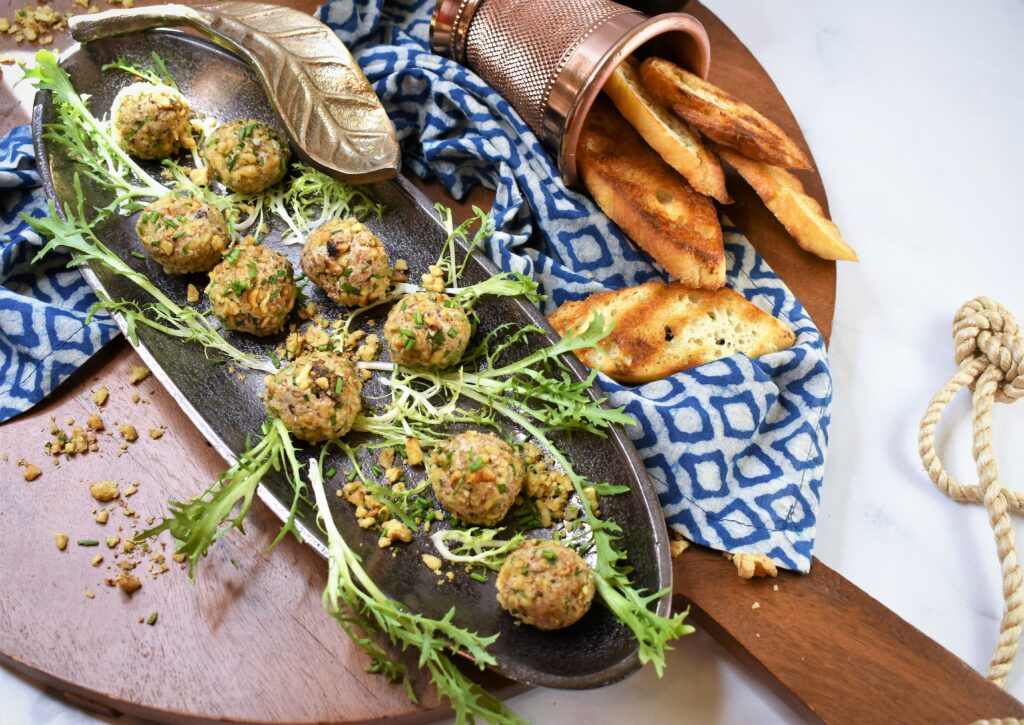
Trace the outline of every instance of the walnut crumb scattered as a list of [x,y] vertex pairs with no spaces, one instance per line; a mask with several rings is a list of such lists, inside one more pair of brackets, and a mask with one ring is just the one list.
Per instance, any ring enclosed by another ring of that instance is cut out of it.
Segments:
[[108,502],[117,499],[120,495],[118,485],[113,481],[100,481],[89,484],[88,488],[94,499],[103,502]]
[[761,606],[758,601],[757,603],[756,601],[751,605],[751,609],[756,610],[761,608]]
[[87,421],[87,427],[94,431],[104,431],[104,423],[100,415],[96,414],[91,414]]
[[424,457],[423,452],[417,439],[409,437],[406,441],[406,461],[411,465],[418,465],[423,463]]
[[96,554],[92,559],[90,564],[94,567],[98,567],[103,561],[103,556],[100,554]]
[[67,535],[60,532],[54,533],[54,541],[57,548],[61,551],[65,551],[69,540]]
[[93,392],[92,399],[93,403],[98,406],[103,406],[107,402],[109,395],[109,391],[104,385]]
[[116,536],[109,536],[105,537],[105,543],[109,549],[113,549],[117,547],[120,542],[120,537],[115,535]]
[[386,548],[396,541],[407,543],[412,540],[412,531],[403,523],[393,519],[385,520],[381,526],[381,535],[378,541],[379,548]]
[[85,595],[86,597],[90,599],[94,599],[95,597],[95,593],[91,590],[86,590]]
[[187,301],[194,304],[198,302],[200,298],[200,294],[196,286],[190,283],[187,287],[186,296]]
[[144,366],[140,365],[133,365],[130,372],[128,380],[130,384],[135,385],[143,381],[151,375],[150,370]]
[[23,472],[23,477],[25,481],[33,481],[39,478],[42,473],[40,468],[34,464],[27,464]]
[[733,555],[732,560],[736,567],[738,575],[744,579],[750,579],[754,577],[776,577],[778,572],[775,564],[767,555],[760,553],[738,553]]
[[690,545],[690,542],[682,538],[674,539],[676,538],[670,540],[670,553],[673,558],[680,556]]
[[133,392],[131,396],[131,399],[133,403],[139,403],[141,399],[141,397],[137,392]]
[[779,590],[779,586],[778,584],[774,584],[773,587],[773,592],[778,592]]
[[132,442],[136,441],[138,438],[138,432],[132,424],[121,424],[118,429],[122,437],[125,441]]
[[138,483],[136,482],[128,485],[122,494],[127,497],[134,495],[138,490]]
[[101,510],[94,513],[94,518],[95,522],[102,525],[106,524],[109,518],[109,510]]
[[428,554],[424,554],[420,557],[427,568],[435,572],[440,572],[442,565],[442,560],[436,556]]
[[164,428],[155,428],[149,430],[149,437],[154,440],[160,439],[164,434]]
[[125,571],[121,571],[112,579],[107,580],[108,585],[119,587],[123,591],[130,595],[139,589],[142,585],[141,581],[133,575],[129,574]]

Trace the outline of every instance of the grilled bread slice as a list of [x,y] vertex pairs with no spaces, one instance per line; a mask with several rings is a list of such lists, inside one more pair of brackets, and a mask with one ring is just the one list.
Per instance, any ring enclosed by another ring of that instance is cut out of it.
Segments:
[[825,216],[821,207],[816,200],[806,194],[803,185],[796,176],[784,169],[754,161],[727,149],[716,148],[724,161],[735,168],[754,189],[768,208],[782,224],[800,247],[824,259],[851,261],[859,261],[856,253],[842,238],[836,225]]
[[598,98],[588,115],[578,143],[577,160],[583,182],[598,205],[636,243],[647,252],[674,277],[694,288],[718,288],[725,284],[725,254],[721,228],[714,205],[709,199],[693,190],[683,177],[665,163],[605,98]]
[[726,190],[724,173],[716,156],[705,147],[698,134],[686,123],[659,103],[642,85],[636,61],[627,58],[614,72],[602,89],[612,100],[618,110],[665,162],[685,177],[694,189],[723,203],[732,202]]
[[813,167],[808,157],[778,126],[751,107],[710,83],[664,59],[650,57],[642,63],[640,73],[643,84],[652,95],[681,118],[687,121],[714,141],[737,150],[752,159],[777,166],[809,170]]
[[597,293],[583,300],[565,303],[549,316],[549,323],[561,334],[583,327],[597,314],[615,323],[612,333],[599,343],[601,349],[589,348],[575,351],[582,364],[597,369],[622,383],[639,384],[654,381],[693,367],[740,352],[755,357],[791,347],[795,342],[795,334],[779,320],[758,308],[733,290],[726,288],[713,291],[688,289],[679,282],[650,282],[639,286],[615,291]]

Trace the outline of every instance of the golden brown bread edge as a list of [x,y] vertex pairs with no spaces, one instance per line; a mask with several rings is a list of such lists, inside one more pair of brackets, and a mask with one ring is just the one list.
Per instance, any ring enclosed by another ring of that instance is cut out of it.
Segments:
[[714,85],[664,59],[649,57],[640,65],[640,74],[643,84],[654,97],[678,116],[694,126],[709,138],[752,159],[776,166],[809,170],[813,167],[809,158],[783,130],[753,108]]
[[589,113],[578,143],[577,156],[581,179],[596,203],[632,240],[647,252],[671,275],[691,287],[715,289],[725,285],[725,253],[720,223],[713,203],[695,190],[655,152],[605,98],[598,98]]
[[586,326],[596,313],[614,324],[614,330],[595,347],[575,351],[583,365],[599,370],[617,381],[629,384],[644,384],[737,353],[755,357],[792,347],[797,337],[785,324],[757,307],[730,288],[714,290],[693,290],[678,282],[650,282],[639,286],[594,294],[583,300],[566,302],[548,317],[552,327],[560,334]]
[[630,57],[617,67],[606,83],[603,89],[623,116],[666,163],[682,175],[696,191],[725,204],[732,203],[726,188],[724,172],[716,156],[702,142],[699,134],[684,121],[667,109],[644,88],[639,73],[639,64]]
[[816,200],[807,195],[802,184],[796,176],[784,169],[749,159],[733,151],[717,146],[716,150],[724,161],[733,167],[751,185],[767,207],[780,222],[801,248],[825,259],[848,261],[859,261],[856,252],[842,237],[836,225],[826,217],[823,210]]

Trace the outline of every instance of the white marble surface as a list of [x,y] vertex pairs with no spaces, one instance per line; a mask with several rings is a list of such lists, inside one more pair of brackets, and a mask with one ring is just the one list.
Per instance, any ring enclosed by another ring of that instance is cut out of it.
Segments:
[[[984,510],[956,505],[939,495],[924,474],[916,454],[916,424],[929,398],[954,370],[949,327],[959,304],[982,293],[1001,301],[1024,322],[1024,235],[1014,214],[1024,197],[1024,6],[1017,0],[966,3],[914,1],[842,3],[705,0],[756,54],[790,103],[814,151],[830,197],[833,218],[862,257],[859,265],[841,265],[831,355],[836,388],[831,441],[816,555],[977,669],[986,669],[1001,613],[999,570]],[[616,686],[585,694],[535,690],[515,698],[511,704],[533,722],[585,721],[611,723],[664,721],[713,723],[793,721],[795,716],[705,634],[682,641],[670,659],[665,683],[645,671]],[[0,668],[0,723],[73,723],[94,721],[91,716],[58,702],[24,680]],[[1024,403],[996,410],[994,443],[1006,486],[1022,488],[1024,483]],[[973,481],[967,401],[960,399],[950,408],[948,424],[940,430],[941,451],[955,477]],[[1015,668],[1008,686],[1013,695],[1024,699],[1024,667]]]

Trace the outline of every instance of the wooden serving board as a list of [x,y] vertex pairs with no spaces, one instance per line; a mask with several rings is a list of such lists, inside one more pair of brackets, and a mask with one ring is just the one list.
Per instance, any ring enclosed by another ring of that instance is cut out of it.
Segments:
[[[367,662],[320,607],[326,566],[313,551],[288,538],[272,554],[265,551],[280,522],[257,500],[249,517],[246,536],[232,534],[215,546],[194,583],[177,565],[154,579],[140,566],[141,589],[130,597],[104,583],[114,572],[107,547],[81,548],[73,542],[126,533],[126,518],[119,507],[104,527],[94,522],[87,484],[97,480],[140,481],[139,492],[126,501],[142,520],[163,513],[167,497],[185,499],[208,485],[225,466],[166,392],[152,378],[135,387],[127,383],[129,368],[140,361],[123,340],[107,347],[41,405],[0,428],[0,472],[0,660],[55,689],[77,703],[107,714],[126,713],[164,721],[358,722],[431,720],[445,714],[420,681],[422,707],[410,706],[402,690],[362,671]],[[783,574],[778,581],[741,581],[720,554],[692,548],[674,562],[678,605],[693,604],[694,619],[808,713],[835,722],[906,720],[967,722],[978,717],[1024,716],[1024,708],[953,656],[818,561],[808,576]],[[800,251],[742,181],[730,178],[731,216],[803,303],[828,339],[835,300],[835,265]],[[767,74],[737,38],[705,8],[694,2],[685,7],[708,28],[713,50],[711,79],[763,111],[803,144],[798,125]],[[81,425],[96,409],[89,397],[98,386],[108,386],[111,396],[102,413],[108,431],[127,421],[139,430],[141,438],[118,457],[120,438],[100,436],[101,450],[55,466],[43,452],[52,415],[62,427],[69,416]],[[0,133],[28,119],[6,89],[2,88]],[[438,186],[426,186],[427,194],[464,212],[471,203],[488,206],[490,194],[480,189],[462,204],[454,204]],[[19,458],[40,465],[44,475],[30,484],[20,478]],[[824,191],[817,173],[801,175],[809,192],[825,205]],[[53,533],[65,532],[72,541],[65,552],[56,550]],[[491,677],[487,685],[512,694],[517,686]],[[150,440],[146,431],[162,425],[168,430],[160,440]],[[318,2],[293,0],[285,4],[311,11]],[[106,560],[94,569],[89,560],[99,552]],[[154,626],[142,622],[156,610],[160,614]]]

